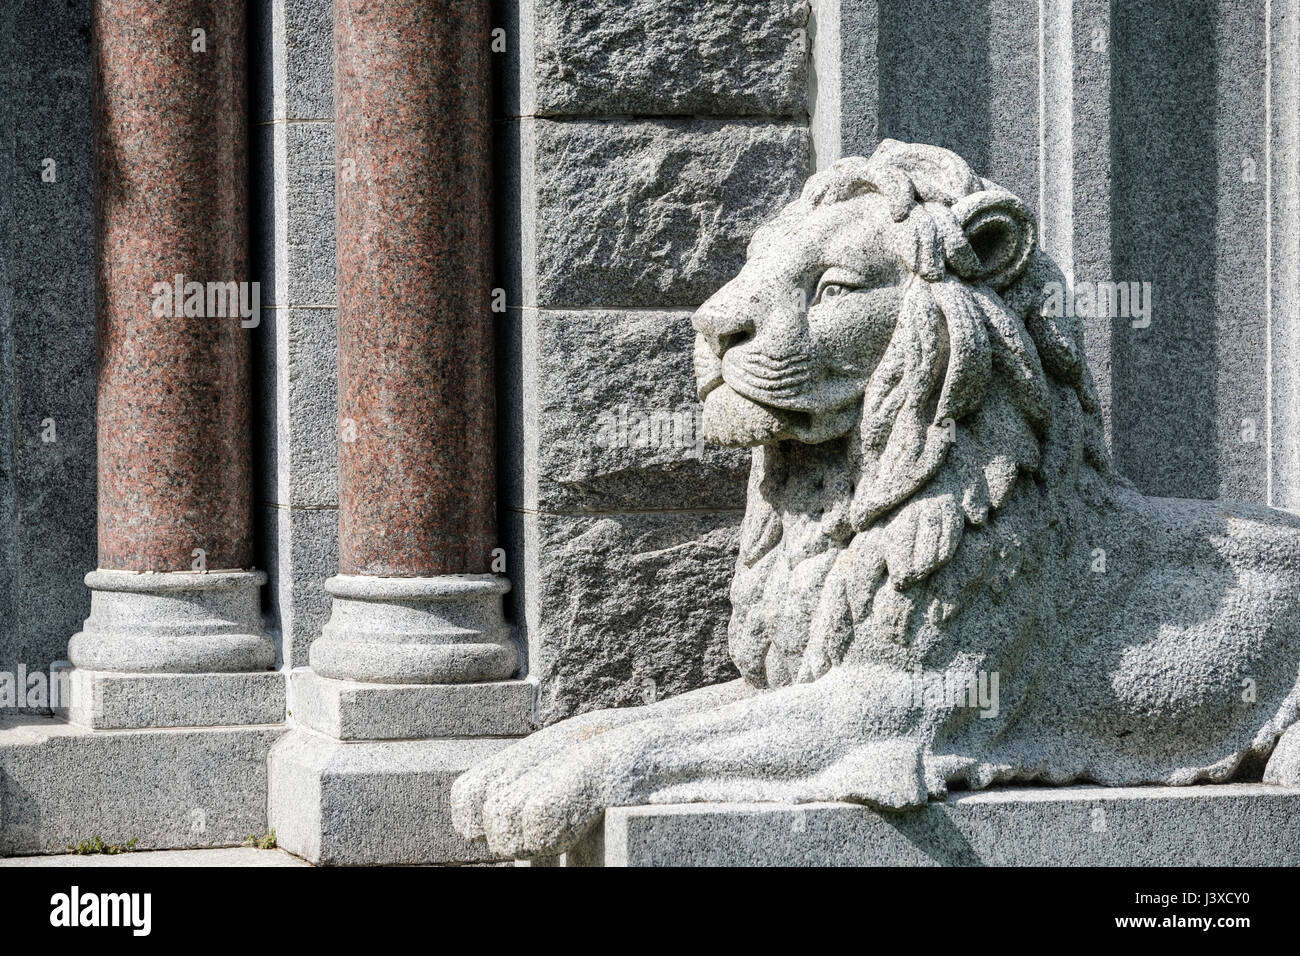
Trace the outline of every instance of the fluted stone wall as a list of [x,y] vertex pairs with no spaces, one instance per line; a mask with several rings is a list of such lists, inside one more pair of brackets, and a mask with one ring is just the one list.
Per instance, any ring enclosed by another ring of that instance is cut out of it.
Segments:
[[1149,282],[1153,293],[1149,326],[1125,317],[1084,316],[1091,364],[1099,384],[1118,467],[1149,494],[1296,503],[1293,346],[1296,160],[1296,3],[1259,0],[1143,0],[1115,4],[1098,0],[958,0],[940,5],[914,0],[820,0],[820,17],[838,22],[837,50],[823,50],[840,120],[828,116],[818,162],[871,150],[881,136],[935,143],[959,151],[975,168],[1023,197],[1041,216],[1044,246],[1077,282]]

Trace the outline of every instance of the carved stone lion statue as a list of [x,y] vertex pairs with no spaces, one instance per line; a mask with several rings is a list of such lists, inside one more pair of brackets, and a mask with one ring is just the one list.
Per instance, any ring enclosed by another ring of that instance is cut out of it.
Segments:
[[884,141],[870,159],[846,158],[810,178],[800,198],[756,232],[741,273],[697,311],[695,368],[708,440],[754,450],[734,583],[728,646],[743,678],[642,707],[593,712],[544,729],[461,776],[451,793],[456,826],[504,856],[533,857],[565,851],[611,806],[706,801],[856,801],[899,812],[955,789],[1016,782],[1183,785],[1261,773],[1269,783],[1300,783],[1300,517],[1244,503],[1146,498],[1112,469],[1078,322],[1048,307],[1045,286],[1064,279],[1037,247],[1035,221],[1022,202],[943,148]]

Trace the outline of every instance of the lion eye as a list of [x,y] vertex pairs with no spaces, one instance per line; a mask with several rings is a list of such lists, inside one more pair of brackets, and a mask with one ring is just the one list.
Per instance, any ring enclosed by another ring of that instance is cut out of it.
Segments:
[[856,290],[857,287],[845,283],[837,282],[827,282],[822,285],[817,294],[815,302],[819,302],[836,298],[846,295]]
[[860,290],[869,283],[869,279],[853,270],[840,267],[831,267],[821,274],[813,304],[840,297]]

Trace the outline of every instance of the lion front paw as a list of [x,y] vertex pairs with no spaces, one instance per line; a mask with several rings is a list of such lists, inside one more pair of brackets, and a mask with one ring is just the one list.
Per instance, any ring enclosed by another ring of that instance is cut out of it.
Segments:
[[477,768],[458,781],[452,793],[458,814],[478,804],[470,835],[483,835],[494,854],[519,858],[554,856],[572,847],[610,807],[693,802],[796,802],[853,801],[895,811],[922,805],[928,798],[921,749],[914,740],[896,736],[875,740],[864,728],[862,698],[819,681],[756,694],[691,712],[640,718],[593,735],[545,732],[548,738],[512,758],[507,750],[485,772]]

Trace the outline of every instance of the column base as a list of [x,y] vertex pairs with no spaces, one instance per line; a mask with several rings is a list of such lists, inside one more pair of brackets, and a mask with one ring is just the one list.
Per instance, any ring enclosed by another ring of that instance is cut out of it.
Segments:
[[262,571],[140,573],[114,570],[95,570],[86,575],[85,582],[92,592],[91,610],[82,631],[72,637],[68,656],[79,669],[117,673],[185,673],[265,671],[274,665],[274,647],[261,626],[259,588],[267,579]]
[[283,724],[285,717],[286,675],[274,671],[188,674],[138,674],[92,671],[76,668],[67,673],[67,691],[71,694],[66,706],[55,707],[55,713],[73,724],[96,730]]
[[341,680],[388,684],[459,684],[498,681],[512,677],[518,668],[518,655],[502,611],[502,596],[510,589],[509,579],[486,574],[407,578],[341,575],[326,580],[325,587],[334,596],[331,617],[309,651],[310,668],[320,676]]
[[332,738],[350,741],[469,737],[513,737],[533,732],[534,686],[527,681],[517,680],[470,684],[373,684],[324,678],[306,668],[291,671],[293,721]]
[[297,726],[270,752],[269,822],[281,847],[314,863],[344,865],[458,863],[492,860],[484,843],[463,839],[452,826],[449,802],[451,783],[467,769],[533,730],[533,686],[526,681],[505,680],[517,671],[517,653],[502,612],[502,595],[509,590],[509,580],[490,575],[452,575],[424,578],[388,578],[340,575],[325,582],[333,599],[332,617],[310,649],[310,670],[295,670],[291,676],[291,718]]
[[466,840],[453,829],[448,804],[451,783],[465,770],[514,742],[510,739],[457,739],[363,742],[340,742],[300,727],[283,736],[271,750],[269,765],[269,827],[274,830],[280,847],[313,863],[331,865],[422,864],[480,862],[494,859],[483,842]]

